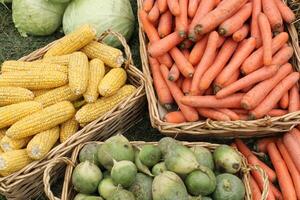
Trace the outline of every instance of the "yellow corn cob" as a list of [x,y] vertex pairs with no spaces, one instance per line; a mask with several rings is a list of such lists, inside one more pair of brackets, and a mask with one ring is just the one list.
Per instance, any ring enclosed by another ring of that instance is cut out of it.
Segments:
[[34,159],[35,160],[39,160],[45,157],[46,155],[52,148],[55,144],[59,138],[59,127],[57,126],[53,128],[42,132],[35,135],[29,143],[28,142],[27,148],[27,152],[30,158]]
[[12,86],[15,87],[21,87],[33,90],[45,89],[49,89],[58,87],[67,84],[68,80],[68,77],[66,73],[55,71],[50,71],[44,70],[46,71],[30,71],[8,72],[1,75],[0,76],[0,87]]
[[73,93],[68,85],[67,85],[56,88],[45,93],[41,95],[36,97],[34,100],[43,104],[43,107],[46,107],[54,104],[59,102],[67,100],[68,101],[72,101],[76,100],[80,98],[80,95],[77,95]]
[[124,99],[129,96],[136,91],[135,87],[131,85],[125,85],[115,94],[111,96],[107,97],[103,97],[99,99],[94,103],[84,105],[76,114],[75,117],[77,121],[81,124],[84,124],[92,121],[102,116],[106,113],[112,109]]
[[75,109],[79,109],[80,108],[87,103],[86,102],[85,100],[76,100],[78,101],[74,101],[73,104]]
[[89,65],[87,56],[81,52],[76,52],[72,54],[70,58],[69,69],[69,85],[71,89],[74,93],[78,95],[83,94],[86,90],[88,85],[89,73]]
[[55,64],[63,65],[68,66],[70,58],[70,55],[72,54],[68,54],[66,55],[56,56],[50,57],[46,57],[41,60],[41,62],[45,62]]
[[80,50],[85,53],[90,59],[98,58],[104,62],[107,65],[114,68],[121,67],[121,66],[124,62],[124,59],[122,51],[113,47],[94,41],[92,41],[87,45]]
[[100,95],[105,96],[110,96],[116,93],[126,82],[127,76],[126,71],[122,68],[116,68],[109,71],[100,82],[99,87],[98,87]]
[[29,164],[33,161],[27,154],[27,153],[26,149],[23,149],[19,150],[15,150],[3,153],[0,156],[0,175],[5,176],[7,176],[11,174],[20,170]]
[[10,72],[27,71],[43,70],[50,71],[59,71],[64,73],[68,73],[68,69],[67,65],[52,64],[50,63],[42,62],[38,61],[34,62],[14,61],[12,60],[10,61],[6,61],[2,64],[2,68],[1,69],[2,73]]
[[39,96],[46,93],[50,91],[52,89],[43,89],[39,90],[32,90],[33,93],[35,97]]
[[93,28],[89,25],[83,25],[77,29],[73,32],[65,36],[58,41],[54,46],[50,48],[46,54],[45,53],[44,58],[50,57],[53,56],[57,56],[69,54],[74,52],[80,49],[89,43],[94,39],[95,39],[96,33],[95,29]]
[[6,131],[6,130],[7,129],[0,129],[0,142],[5,135]]
[[2,149],[0,147],[0,156],[3,152],[4,153]]
[[84,95],[83,95],[86,102],[91,103],[95,102],[97,99],[99,95],[98,90],[98,86],[105,74],[105,67],[103,62],[99,59],[92,59],[94,60],[90,61],[89,68],[90,66],[89,73],[89,81],[87,89]]
[[16,103],[33,100],[34,96],[34,94],[29,90],[24,88],[16,87],[0,87],[0,106],[3,106]]
[[33,101],[29,101],[27,102],[23,102],[6,106],[0,108],[0,128],[4,128],[9,126],[20,120],[28,115],[32,114],[35,112],[42,110],[42,108],[43,108],[41,103]]
[[60,136],[60,142],[62,143],[66,141],[66,140],[77,132],[79,128],[79,124],[78,123],[75,119],[76,118],[73,118],[67,121],[62,124],[61,123]]
[[14,139],[19,139],[31,136],[54,127],[68,120],[74,116],[75,112],[75,110],[73,106],[70,102],[66,101],[63,101],[45,108],[42,110],[25,117],[14,124],[6,131],[6,135]]
[[21,139],[12,139],[6,136],[4,136],[0,142],[0,145],[3,151],[5,152],[15,150],[21,149],[26,146],[31,139],[33,137],[29,137]]

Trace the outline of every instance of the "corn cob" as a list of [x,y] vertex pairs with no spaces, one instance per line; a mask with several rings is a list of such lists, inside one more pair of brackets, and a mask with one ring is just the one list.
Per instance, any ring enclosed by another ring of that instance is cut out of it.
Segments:
[[33,100],[34,96],[34,94],[29,90],[24,88],[16,87],[0,87],[0,106],[3,106],[16,103]]
[[69,85],[71,89],[74,93],[78,95],[83,94],[86,90],[88,85],[89,71],[89,65],[87,56],[81,52],[76,52],[72,54],[70,58],[69,69]]
[[117,68],[110,70],[110,72],[106,74],[102,80],[101,80],[98,88],[99,90],[100,95],[105,96],[110,96],[114,94],[125,84],[127,77],[126,71],[122,68]]
[[29,164],[33,161],[27,154],[26,149],[22,149],[20,150],[15,150],[3,153],[0,156],[0,175],[5,176],[7,176],[16,172],[20,170]]
[[87,45],[80,50],[85,53],[90,59],[98,58],[104,62],[107,65],[113,68],[122,67],[120,66],[124,63],[124,59],[122,51],[113,47],[94,41],[92,41]]
[[74,101],[73,104],[75,109],[79,109],[80,108],[87,103],[86,102],[85,100],[76,100],[78,101]]
[[3,151],[5,152],[15,150],[21,149],[26,146],[31,139],[33,137],[29,137],[21,139],[12,139],[6,136],[4,136],[0,142],[0,145]]
[[94,39],[95,39],[96,33],[95,29],[93,28],[89,25],[83,25],[77,29],[73,32],[67,35],[60,39],[57,43],[52,46],[44,56],[44,58],[47,58],[53,56],[57,56],[69,54],[74,52],[80,49],[89,43]]
[[86,102],[91,103],[95,102],[97,99],[99,95],[98,90],[98,86],[105,74],[105,67],[103,62],[99,59],[93,59],[90,63],[89,68],[90,66],[89,77],[89,81],[87,89],[84,95],[84,98]]
[[68,66],[70,58],[70,55],[72,54],[68,54],[66,55],[56,56],[50,57],[46,57],[39,61],[43,62],[62,65]]
[[70,102],[66,101],[63,101],[45,108],[42,110],[25,117],[14,124],[6,131],[6,135],[14,139],[19,139],[31,136],[54,127],[68,120],[74,116],[75,112],[75,110],[73,106]]
[[94,103],[84,105],[76,114],[75,117],[77,121],[81,124],[84,124],[92,121],[102,116],[106,113],[112,109],[123,100],[127,97],[129,96],[136,91],[135,87],[131,85],[125,85],[115,94],[111,96],[107,97],[103,97],[99,99]]
[[35,112],[42,110],[42,108],[43,108],[41,103],[33,101],[27,101],[29,102],[24,102],[10,105],[6,106],[0,108],[0,128],[4,128],[9,126],[20,120],[28,115],[30,115],[34,113]]
[[0,155],[4,153],[2,149],[0,147]]
[[32,90],[33,93],[35,97],[42,95],[50,91],[52,89],[42,89],[40,90]]
[[79,124],[78,123],[75,119],[76,118],[73,118],[67,121],[62,124],[61,123],[60,136],[60,142],[62,143],[66,141],[66,140],[77,132],[79,128]]
[[42,132],[35,135],[32,140],[28,143],[27,148],[27,152],[30,158],[34,159],[35,160],[39,160],[45,157],[46,155],[52,148],[55,144],[59,138],[59,127],[57,126],[53,128]]
[[0,142],[5,135],[6,131],[6,130],[7,129],[0,129]]
[[38,61],[34,62],[14,61],[12,60],[10,61],[6,61],[2,64],[2,68],[1,69],[2,73],[10,72],[27,71],[43,70],[52,71],[59,71],[64,73],[68,73],[68,69],[67,65],[52,64],[50,63],[42,62]]
[[77,95],[73,93],[68,85],[67,85],[56,88],[45,93],[35,98],[34,100],[38,102],[42,103],[43,107],[46,107],[54,104],[59,102],[67,100],[68,101],[72,101],[76,100],[80,98],[80,95]]
[[8,87],[6,86],[21,87],[26,88],[31,90],[48,89],[54,88],[67,84],[68,80],[68,78],[67,74],[61,72],[55,71],[21,71],[17,72],[8,72],[1,75],[0,76],[0,87]]

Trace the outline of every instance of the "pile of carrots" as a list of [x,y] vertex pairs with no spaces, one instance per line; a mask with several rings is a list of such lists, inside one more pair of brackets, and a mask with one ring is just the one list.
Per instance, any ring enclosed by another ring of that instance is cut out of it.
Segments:
[[[268,200],[273,200],[277,199],[282,200],[295,200],[300,199],[300,131],[295,128],[289,132],[283,135],[283,137],[279,138],[274,137],[270,138],[266,138],[258,140],[256,144],[256,149],[258,152],[268,154],[272,163],[274,170],[267,165],[256,157],[250,149],[244,144],[242,140],[236,138],[234,145],[248,160],[249,164],[253,165],[257,165],[261,167],[266,173],[268,177],[269,181],[269,187]],[[263,187],[263,180],[261,175],[256,171],[252,171],[250,178],[250,184],[253,196],[253,200],[260,200],[261,198]],[[279,186],[280,190],[273,184],[277,181]]]
[[221,121],[259,119],[268,115],[272,117],[285,115],[290,112],[298,111],[300,107],[299,89],[297,84],[299,79],[299,72],[294,72],[289,60],[293,54],[293,48],[287,44],[289,38],[288,33],[284,32],[284,22],[291,23],[295,20],[295,16],[288,6],[280,0],[143,0],[143,8],[139,12],[139,16],[142,27],[148,38],[149,42],[147,49],[149,57],[149,62],[155,89],[159,102],[168,109],[176,103],[178,107],[178,111],[167,113],[163,120],[172,123],[193,122],[205,118]]

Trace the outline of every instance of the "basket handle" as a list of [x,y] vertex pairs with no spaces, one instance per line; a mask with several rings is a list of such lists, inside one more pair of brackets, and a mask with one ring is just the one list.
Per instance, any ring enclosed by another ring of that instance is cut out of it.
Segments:
[[125,64],[125,68],[126,70],[129,66],[130,65],[134,65],[130,48],[127,43],[126,39],[119,33],[111,30],[109,29],[107,30],[101,34],[99,38],[98,37],[98,41],[102,41],[103,39],[109,35],[112,35],[116,37],[121,43],[124,48],[124,50],[126,57],[126,61],[124,62]]
[[266,200],[268,196],[269,190],[269,182],[268,177],[266,173],[260,166],[256,165],[252,165],[250,168],[250,170],[257,171],[259,172],[263,179],[263,184],[264,182],[263,187],[262,196],[261,200]]
[[50,174],[51,172],[56,165],[60,163],[65,163],[65,164],[74,166],[74,164],[69,158],[63,157],[59,157],[61,158],[57,158],[51,162],[47,165],[45,170],[44,173],[43,177],[44,189],[45,193],[50,200],[60,200],[60,198],[54,196],[53,192],[51,190],[50,177],[51,179]]

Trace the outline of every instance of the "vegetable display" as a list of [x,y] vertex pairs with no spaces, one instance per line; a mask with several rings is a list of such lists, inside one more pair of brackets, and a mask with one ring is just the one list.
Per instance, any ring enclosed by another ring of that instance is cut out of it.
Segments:
[[[136,91],[135,86],[126,83],[127,79],[126,71],[121,67],[124,61],[122,51],[95,41],[97,32],[89,25],[84,25],[58,41],[48,50],[43,59],[30,62],[18,61],[5,61],[2,65],[2,73],[0,77],[0,116],[0,150],[0,176],[7,176],[21,169],[33,161],[45,158],[48,153],[57,143],[66,141],[82,127],[105,114]],[[86,157],[95,150],[91,147],[81,154],[82,159],[92,162],[93,157]],[[134,153],[131,148],[131,158],[134,162]],[[92,42],[95,48],[88,47]],[[79,49],[84,49],[81,53]]]

